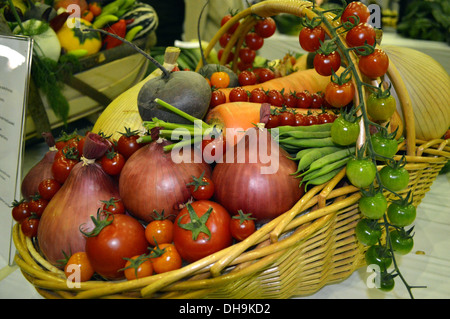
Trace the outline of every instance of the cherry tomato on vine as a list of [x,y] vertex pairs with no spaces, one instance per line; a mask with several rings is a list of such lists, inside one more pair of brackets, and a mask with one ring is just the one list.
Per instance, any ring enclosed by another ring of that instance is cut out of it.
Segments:
[[323,76],[330,76],[332,73],[332,69],[335,73],[340,67],[341,63],[341,59],[340,54],[336,51],[334,51],[329,54],[317,53],[314,58],[313,62],[314,68],[318,74],[322,75]]
[[22,201],[14,201],[12,204],[12,216],[15,221],[19,223],[23,221],[27,218],[31,216],[31,211],[30,211],[28,202],[24,200],[20,200]]
[[392,116],[396,110],[396,102],[395,98],[391,95],[384,97],[378,97],[376,93],[371,93],[367,100],[366,107],[368,115],[375,121],[379,121],[381,122],[388,121]]
[[361,211],[362,215],[368,218],[377,220],[383,217],[383,216],[386,211],[388,204],[386,197],[384,196],[382,192],[376,192],[375,194],[371,194],[363,195],[360,199],[358,203],[360,211]]
[[402,227],[408,226],[412,224],[416,217],[416,210],[415,206],[411,203],[402,203],[392,202],[389,206],[387,210],[387,215],[390,223],[395,226]]
[[62,156],[64,157],[60,157],[53,162],[51,170],[52,170],[52,174],[54,178],[58,183],[63,184],[67,179],[74,166],[79,162],[77,159],[72,159]]
[[278,127],[280,122],[279,123],[279,118],[278,114],[271,113],[269,116],[268,120],[265,126],[268,129]]
[[42,198],[48,200],[50,200],[57,192],[61,187],[60,183],[54,179],[45,179],[39,183],[38,187],[38,191]]
[[274,19],[270,17],[269,17],[262,19],[257,22],[254,27],[254,30],[256,34],[263,38],[267,38],[272,36],[275,33],[276,29],[276,24]]
[[153,275],[153,266],[149,258],[145,255],[137,255],[130,258],[124,258],[126,261],[125,267],[123,269],[126,280],[132,280],[149,276]]
[[379,132],[374,134],[370,137],[373,148],[376,154],[377,154],[386,158],[391,158],[397,153],[398,143],[394,138],[390,138],[383,136],[383,134]]
[[245,239],[255,232],[256,228],[254,220],[256,218],[251,217],[251,213],[245,215],[240,209],[237,214],[232,216],[230,223],[230,230],[232,237],[239,241],[241,241]]
[[409,174],[408,170],[403,167],[392,167],[388,165],[382,168],[379,173],[382,184],[387,188],[393,191],[400,191],[406,188],[409,182]]
[[376,33],[374,29],[370,24],[366,23],[360,23],[354,27],[347,32],[346,37],[346,41],[348,46],[353,47],[362,46],[366,43],[372,46],[375,44],[376,38]]
[[359,17],[359,21],[363,23],[367,23],[370,16],[370,12],[366,5],[361,2],[357,1],[352,1],[354,2],[349,3],[344,10],[341,16],[341,22],[345,22],[348,21],[354,23],[355,21],[351,18],[348,17],[355,16]]
[[230,91],[229,96],[229,101],[232,102],[239,102],[237,101],[247,102],[249,98],[248,96],[248,92],[244,89],[241,87],[235,87]]
[[239,49],[239,57],[241,61],[245,64],[249,64],[249,65],[253,63],[255,59],[256,55],[256,51],[253,50],[247,47],[246,47]]
[[252,50],[256,51],[262,48],[264,44],[264,39],[255,32],[250,32],[245,35],[245,42],[248,48],[252,49]]
[[414,244],[414,240],[412,235],[407,231],[402,228],[398,229],[395,229],[391,231],[390,232],[390,238],[393,249],[395,252],[401,255],[405,255],[411,252],[413,248]]
[[310,108],[313,109],[320,109],[324,103],[324,93],[322,92],[316,92],[311,95],[312,100]]
[[34,213],[37,217],[41,217],[42,214],[48,204],[48,200],[42,198],[42,196],[38,194],[39,195],[32,196],[31,200],[28,202],[28,206],[31,213]]
[[103,206],[102,204],[102,209],[104,212],[108,212],[112,214],[125,214],[126,212],[125,207],[123,201],[119,198],[112,197],[108,200],[102,200]]
[[315,125],[319,124],[319,120],[317,115],[313,114],[309,114],[308,116],[307,114],[305,121],[306,119],[306,124],[304,125],[308,126]]
[[294,126],[295,124],[295,115],[293,112],[289,111],[286,110],[279,113],[278,118],[279,122],[279,126]]
[[218,136],[205,136],[202,141],[201,146],[202,156],[206,163],[212,163],[219,159],[223,157],[226,151],[227,145],[225,136],[222,133]]
[[36,237],[37,235],[39,223],[39,218],[33,214],[32,215],[28,217],[21,222],[21,229],[24,235],[30,238]]
[[[225,62],[224,60],[225,64],[231,63],[229,62],[233,61],[234,56],[234,52],[229,52],[228,56],[227,57],[226,61]],[[221,49],[219,49],[218,54],[217,52],[218,56],[219,61],[220,61],[224,52],[224,48]]]
[[385,271],[391,265],[392,261],[392,256],[390,252],[385,246],[381,246],[377,244],[368,248],[368,249],[365,254],[365,258],[367,265],[375,265],[379,266],[381,271]]
[[217,71],[212,73],[210,79],[212,87],[213,86],[217,88],[227,88],[230,82],[230,77],[228,74],[228,73],[221,71]]
[[283,96],[284,103],[286,107],[291,108],[296,108],[297,106],[297,99],[295,93],[291,93],[293,92],[289,93],[284,93]]
[[324,112],[325,113],[322,113],[317,116],[319,121],[319,124],[332,123],[337,119],[336,115]]
[[212,90],[211,94],[210,107],[211,108],[213,108],[221,104],[226,103],[226,96],[224,92],[220,90]]
[[387,72],[389,65],[389,59],[387,55],[383,50],[379,49],[375,49],[373,53],[369,54],[370,55],[361,56],[358,62],[358,65],[361,72],[363,74],[370,78],[374,79],[383,76]]
[[192,177],[192,182],[188,183],[187,186],[188,186],[192,196],[197,200],[207,200],[209,199],[213,196],[214,192],[214,185],[212,181],[209,177],[205,176],[205,172],[203,171],[201,175],[199,177],[193,176]]
[[359,242],[366,246],[370,246],[375,245],[379,241],[381,237],[382,231],[381,227],[376,220],[368,219],[363,217],[357,224],[355,228],[355,234]]
[[91,279],[95,272],[85,252],[76,252],[70,256],[64,268],[64,272],[67,278],[73,282],[78,282],[76,281],[83,282],[88,281]]
[[268,99],[268,103],[269,103],[273,106],[281,107],[284,103],[284,99],[283,95],[280,91],[273,89],[272,89],[267,92]]
[[311,108],[312,102],[313,102],[312,97],[312,96],[306,89],[305,91],[299,92],[296,93],[297,99],[297,107],[300,108],[306,109]]
[[174,244],[170,243],[166,243],[159,245],[152,250],[149,256],[155,273],[163,273],[181,268],[182,264],[182,258],[180,254]]
[[300,113],[296,113],[295,116],[295,122],[294,126],[307,126],[308,124],[307,115],[302,114]]
[[324,42],[325,38],[325,30],[321,27],[319,26],[312,28],[304,26],[301,30],[299,34],[299,42],[301,46],[305,51],[310,52],[314,52],[320,48],[321,42]]
[[392,274],[388,273],[385,271],[384,271],[380,273],[380,286],[377,288],[380,289],[382,291],[387,292],[391,291],[395,286],[395,282],[394,277]]
[[250,93],[249,100],[250,102],[259,103],[264,103],[268,102],[268,97],[265,91],[261,88],[254,88]]
[[375,165],[371,160],[367,158],[360,159],[356,158],[352,158],[347,162],[346,169],[346,174],[348,178],[352,185],[359,188],[365,188],[371,185],[375,178],[377,169]]
[[163,214],[159,214],[153,218],[155,219],[146,225],[145,231],[145,235],[147,240],[152,246],[156,246],[158,244],[172,243],[173,237],[173,232],[174,226],[172,220],[171,220]]
[[108,174],[112,176],[114,176],[119,175],[122,169],[125,164],[126,159],[125,158],[122,154],[114,151],[108,151],[100,160],[100,164],[104,171]]
[[333,107],[337,108],[341,108],[349,104],[353,100],[355,93],[355,89],[353,83],[349,81],[343,84],[338,84],[331,81],[327,86],[325,90],[325,98],[328,103]]
[[245,70],[241,72],[240,72],[238,76],[238,81],[241,86],[252,85],[256,84],[257,83],[257,79],[255,74],[251,71],[249,70]]
[[224,207],[214,201],[200,200],[187,205],[179,213],[174,223],[174,236],[173,241],[176,248],[184,260],[189,262],[193,262],[229,246],[232,242],[231,234],[229,229],[229,225],[231,217]]
[[[220,25],[222,26],[234,17],[233,16],[232,14],[228,14],[222,17]],[[227,31],[229,34],[233,34],[239,26],[240,24],[240,22],[236,22],[231,26],[230,27]]]
[[257,77],[258,83],[263,83],[267,81],[271,80],[275,78],[275,73],[271,70],[268,68],[255,68],[253,71]]
[[342,116],[340,116],[335,120],[331,126],[331,138],[333,141],[335,143],[342,146],[346,146],[354,144],[357,140],[360,133],[360,127],[358,121],[351,121],[346,119]]
[[125,128],[125,132],[122,133],[117,142],[117,151],[121,154],[127,159],[135,152],[142,147],[142,144],[138,143],[137,140],[139,138],[138,131],[132,131],[128,128]]
[[232,36],[232,34],[231,34],[227,32],[228,33],[224,33],[219,39],[219,43],[222,48],[225,48],[230,40]]

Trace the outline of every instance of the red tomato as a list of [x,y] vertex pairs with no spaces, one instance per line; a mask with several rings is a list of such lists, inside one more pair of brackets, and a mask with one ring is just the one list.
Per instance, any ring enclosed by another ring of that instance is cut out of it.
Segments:
[[74,166],[80,161],[74,159],[70,159],[63,156],[55,160],[54,161],[52,165],[52,173],[54,178],[58,183],[62,184],[65,182]]
[[372,46],[375,44],[376,36],[375,30],[370,24],[366,23],[361,23],[349,30],[346,35],[346,41],[349,47],[353,47],[362,46],[366,43]]
[[204,161],[208,163],[212,163],[222,158],[225,154],[227,145],[226,144],[226,139],[222,133],[221,135],[216,137],[212,136],[206,137],[206,135],[202,141],[201,150]]
[[271,80],[275,78],[275,73],[271,70],[267,68],[255,68],[253,71],[257,77],[258,83],[263,83],[267,81]]
[[276,114],[271,113],[269,116],[267,123],[265,124],[265,128],[270,129],[270,128],[274,128],[279,126],[279,116]]
[[232,34],[228,33],[226,33],[222,35],[219,40],[219,43],[222,48],[225,48],[230,40],[232,36]]
[[271,90],[269,90],[267,94],[268,98],[268,103],[269,103],[273,106],[281,107],[284,103],[284,99],[283,95],[280,91],[273,89]]
[[336,72],[339,68],[341,64],[341,59],[340,54],[336,51],[334,51],[327,55],[322,53],[317,53],[314,58],[313,63],[314,67],[318,74],[322,75],[323,76],[330,76],[332,73],[332,71]]
[[338,108],[344,107],[352,101],[355,93],[355,89],[353,83],[350,81],[341,85],[331,82],[327,86],[325,92],[325,98],[328,103],[332,106]]
[[302,28],[299,35],[299,41],[301,46],[305,51],[310,52],[314,52],[320,48],[321,42],[324,42],[325,38],[325,31],[322,27],[318,26],[313,28],[305,27]]
[[295,115],[293,112],[287,111],[283,111],[278,115],[279,119],[279,126],[285,126],[289,125],[290,126],[294,126],[295,124]]
[[296,113],[295,116],[295,121],[294,126],[306,126],[307,124],[307,116],[303,114],[299,113]]
[[38,188],[39,195],[44,199],[45,199],[49,201],[56,193],[61,187],[61,184],[54,179],[46,179],[39,183]]
[[252,70],[253,68],[253,63],[244,63],[243,61],[239,60],[238,59],[237,66],[238,70],[242,72],[243,71],[248,70]]
[[336,116],[328,113],[322,113],[317,116],[318,118],[319,124],[332,123],[336,118]]
[[240,101],[247,102],[249,98],[248,95],[247,91],[241,87],[235,87],[230,91],[229,96],[230,103],[231,102],[236,102]]
[[311,114],[306,116],[306,126],[314,125],[319,124],[319,120],[317,115],[316,115]]
[[312,98],[311,94],[308,91],[304,90],[306,91],[296,93],[297,99],[297,107],[300,108],[307,109],[311,107],[312,102]]
[[250,32],[245,35],[245,42],[248,48],[249,48],[255,51],[261,49],[264,43],[264,38],[263,38],[254,32]]
[[252,85],[256,84],[257,82],[256,76],[252,71],[248,70],[245,70],[238,74],[238,81],[241,86]]
[[323,97],[323,93],[321,92],[317,92],[311,95],[312,100],[310,108],[313,109],[320,109],[323,104],[324,99]]
[[284,103],[286,106],[287,107],[292,108],[296,108],[297,106],[297,98],[295,93],[284,93],[283,98],[284,99]]
[[261,20],[260,20],[255,24],[254,29],[255,33],[259,35],[260,37],[265,38],[271,37],[275,32],[276,30],[276,24],[274,19],[270,17],[268,17]]
[[[225,64],[230,63],[232,60],[233,62],[234,54],[233,52],[229,52],[227,59],[225,62]],[[223,48],[221,49],[219,49],[218,53],[218,57],[219,61],[221,60],[224,50]]]
[[213,90],[211,93],[210,108],[213,108],[221,104],[226,103],[226,96],[224,92],[219,90]]
[[121,154],[127,159],[136,151],[142,146],[141,144],[137,143],[137,139],[139,138],[138,132],[136,131],[132,131],[128,128],[125,128],[125,132],[121,133],[122,134],[118,140],[117,143],[117,151]]
[[102,201],[104,200],[100,201],[103,202],[102,210],[105,212],[108,212],[112,214],[125,214],[126,210],[123,202],[122,199],[113,197],[108,200]]
[[115,280],[124,278],[124,271],[122,270],[125,266],[126,262],[125,258],[130,258],[134,256],[143,254],[147,252],[148,243],[145,236],[145,228],[137,220],[130,216],[125,214],[111,214],[104,218],[99,218],[102,225],[98,234],[92,233],[86,235],[86,253],[96,273],[108,279]]
[[[233,34],[239,26],[240,24],[238,21],[231,26],[230,27],[227,31],[228,33]],[[222,26],[226,23],[231,19],[232,19],[233,15],[229,14],[228,14],[224,16],[223,17],[221,20],[221,26]]]
[[254,62],[256,55],[256,51],[253,50],[247,47],[246,47],[239,49],[239,57],[242,62],[246,64],[251,64]]
[[250,93],[249,100],[250,102],[259,103],[264,103],[268,102],[268,97],[265,91],[261,88],[254,88]]
[[20,200],[22,201],[14,201],[12,205],[12,215],[13,219],[19,223],[20,223],[26,219],[31,216],[31,212],[29,208],[29,203],[24,200]]
[[206,173],[203,171],[201,175],[198,177],[193,176],[192,178],[192,182],[188,183],[189,189],[191,193],[195,200],[207,200],[211,198],[213,196],[214,192],[214,185],[211,179],[203,174]]
[[358,63],[360,71],[365,75],[373,79],[383,76],[387,72],[389,65],[389,59],[387,55],[383,50],[379,49],[375,49],[374,52],[366,56],[361,56]]
[[229,214],[223,206],[215,202],[204,200],[200,200],[188,205],[180,211],[174,223],[174,236],[173,240],[176,248],[184,260],[189,262],[193,262],[227,247],[232,244],[232,239],[229,228],[229,224],[231,219]]
[[369,22],[368,21],[370,16],[370,12],[366,5],[361,2],[357,1],[356,1],[349,3],[344,10],[341,16],[341,22],[345,22],[348,21],[352,23],[356,22],[351,18],[348,17],[355,16],[359,17],[359,21],[363,23]]
[[170,243],[166,243],[157,246],[159,247],[154,248],[150,254],[150,260],[154,269],[155,273],[163,273],[181,268],[182,264],[182,260],[181,256],[174,245]]
[[239,241],[241,241],[245,239],[255,232],[256,228],[254,220],[251,216],[251,214],[244,214],[240,209],[238,213],[232,217],[230,223],[230,230],[232,237]]
[[43,198],[39,195],[35,196],[31,197],[33,198],[28,202],[28,205],[30,212],[36,214],[37,217],[41,217],[42,214],[48,204],[48,200],[47,200]]
[[31,215],[21,222],[21,229],[24,235],[30,238],[36,237],[37,235],[39,223],[39,219],[37,216]]
[[125,158],[122,154],[112,151],[111,152],[107,152],[100,160],[100,162],[101,166],[106,173],[112,176],[114,176],[119,175],[122,169],[125,164]]

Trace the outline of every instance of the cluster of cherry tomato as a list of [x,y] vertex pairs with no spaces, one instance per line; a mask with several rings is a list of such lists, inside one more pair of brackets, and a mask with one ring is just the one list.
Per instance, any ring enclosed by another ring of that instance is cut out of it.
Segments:
[[[272,36],[276,30],[276,24],[273,18],[267,17],[268,18],[259,19],[253,28],[245,36],[244,45],[238,52],[238,57],[237,68],[241,71],[253,68],[253,63],[255,59],[257,50],[261,49],[264,44],[264,39]],[[232,36],[239,26],[241,22],[237,22],[231,26],[223,36],[219,39],[219,43],[222,48],[218,52],[218,58],[221,59],[225,48],[229,42]],[[224,16],[221,21],[221,26],[228,22],[233,16],[231,13]],[[227,58],[226,64],[234,60],[234,51],[231,51]]]
[[[381,48],[374,49],[372,53],[366,55],[363,46],[367,45],[374,46],[376,39],[376,33],[374,28],[367,22],[370,16],[370,12],[366,6],[360,2],[351,2],[344,10],[341,16],[341,22],[354,24],[345,34],[345,40],[348,47],[353,48],[354,52],[359,55],[358,67],[361,73],[369,78],[374,79],[383,76],[387,71],[389,64],[389,60],[385,52]],[[299,36],[299,41],[301,46],[305,51],[312,52],[316,52],[313,63],[316,71],[320,74],[326,76],[331,75],[338,70],[341,65],[341,56],[332,42],[325,45],[326,32],[320,25],[320,20],[310,21],[306,20],[305,26],[301,30]],[[348,78],[341,81],[335,81],[332,79],[325,91],[325,98],[330,105],[338,108],[343,107],[352,102],[355,92],[355,88],[352,82]]]

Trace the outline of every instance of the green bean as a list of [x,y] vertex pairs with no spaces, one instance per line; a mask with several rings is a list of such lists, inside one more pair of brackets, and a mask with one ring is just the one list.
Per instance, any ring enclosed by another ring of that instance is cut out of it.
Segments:
[[280,135],[281,134],[286,132],[297,131],[314,132],[323,131],[327,131],[331,130],[332,123],[326,123],[322,124],[319,124],[307,126],[282,126],[276,127]]
[[338,168],[341,168],[346,165],[346,163],[350,160],[351,156],[348,156],[348,157],[326,165],[319,169],[311,171],[307,171],[307,174],[304,174],[302,178],[303,181],[306,181],[314,179],[324,175]]
[[292,138],[294,137],[289,137],[284,139],[280,139],[279,143],[283,145],[289,145],[294,146],[299,148],[323,147],[330,146],[336,146],[336,144],[332,141],[331,137],[321,138],[300,139]]
[[327,131],[308,132],[306,131],[291,131],[279,134],[277,137],[280,138],[280,136],[285,136],[297,138],[301,139],[306,138],[321,138],[330,137],[331,135],[331,131],[329,130]]
[[315,161],[310,165],[309,170],[311,171],[322,168],[323,167],[328,164],[335,162],[346,157],[355,152],[355,147],[353,147],[346,149],[342,149],[334,153],[333,153],[326,155],[319,159]]
[[310,151],[303,155],[298,164],[298,168],[295,174],[297,174],[301,171],[305,170],[306,169],[315,161],[329,154],[335,153],[336,152],[342,148],[336,147],[323,147],[321,148],[314,148]]
[[296,153],[295,157],[287,157],[290,159],[296,161],[300,160],[301,158],[309,152],[313,151],[316,148],[306,148],[301,150]]
[[305,186],[305,190],[310,184],[314,185],[318,185],[323,184],[329,181],[339,173],[342,169],[343,168],[338,168],[328,173],[321,176],[308,181],[307,182]]

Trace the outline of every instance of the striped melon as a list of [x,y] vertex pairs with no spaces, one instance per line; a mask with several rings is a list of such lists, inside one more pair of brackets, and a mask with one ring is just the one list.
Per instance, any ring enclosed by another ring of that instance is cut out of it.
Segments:
[[156,30],[159,24],[159,20],[157,14],[155,10],[151,5],[137,1],[125,14],[121,16],[121,19],[130,20],[132,19],[134,21],[127,25],[127,31],[128,31],[136,26],[142,25],[143,29],[137,33],[134,39],[136,39],[147,36],[151,32]]

